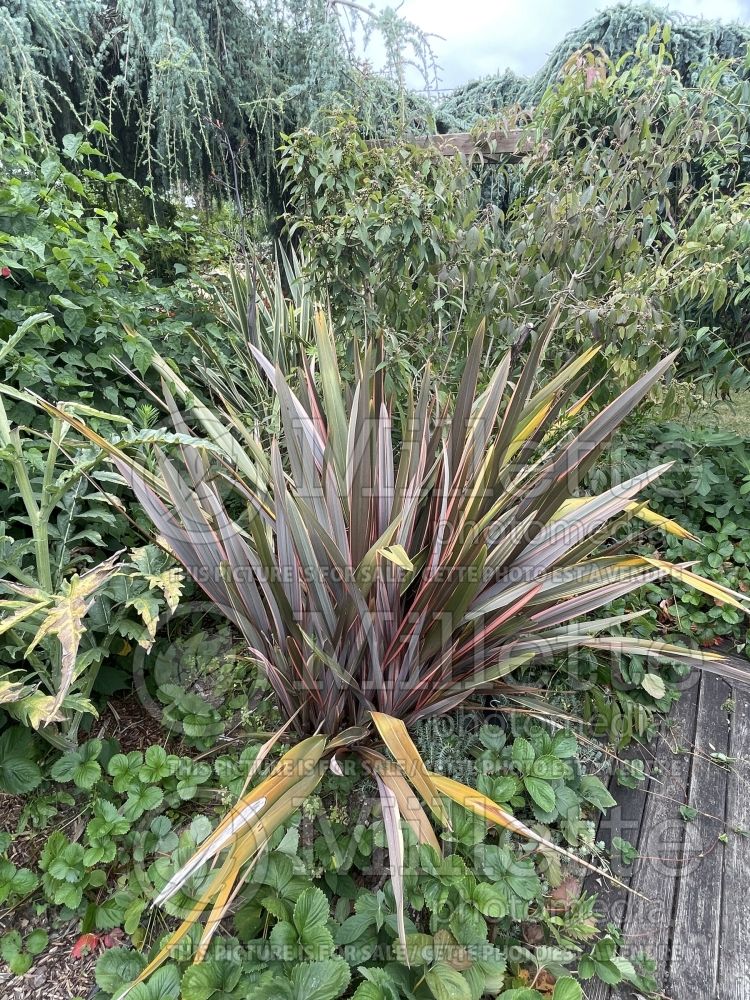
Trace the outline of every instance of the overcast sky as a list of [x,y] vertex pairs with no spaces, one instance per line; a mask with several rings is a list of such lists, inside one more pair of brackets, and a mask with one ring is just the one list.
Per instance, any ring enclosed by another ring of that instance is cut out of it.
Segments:
[[[424,30],[444,36],[432,42],[441,70],[441,87],[453,87],[468,81],[509,67],[522,75],[532,74],[543,64],[547,55],[564,34],[610,4],[601,0],[487,0],[404,0],[399,9],[400,14]],[[672,0],[658,5],[693,16],[750,22],[750,0]],[[376,8],[396,5],[393,0],[370,0]]]

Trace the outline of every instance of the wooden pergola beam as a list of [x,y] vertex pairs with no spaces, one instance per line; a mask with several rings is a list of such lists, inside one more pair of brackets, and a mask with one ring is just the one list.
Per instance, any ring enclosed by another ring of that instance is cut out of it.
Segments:
[[[468,132],[407,137],[402,141],[421,148],[434,148],[444,156],[454,156],[458,154],[468,157],[479,156],[486,160],[496,160],[503,156],[523,155],[526,151],[523,147],[526,145],[522,138],[524,133],[519,129],[504,131],[492,131],[478,136]],[[385,148],[394,145],[393,140],[387,139],[369,140],[368,145],[375,147]]]

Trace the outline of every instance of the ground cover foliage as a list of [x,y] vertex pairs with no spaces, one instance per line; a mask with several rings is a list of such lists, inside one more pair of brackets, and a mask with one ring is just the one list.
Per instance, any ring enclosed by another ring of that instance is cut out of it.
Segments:
[[[466,166],[408,146],[369,146],[364,137],[426,124],[424,105],[401,98],[390,77],[361,79],[323,5],[175,5],[167,18],[130,18],[130,50],[117,34],[128,5],[83,3],[67,8],[19,1],[13,28],[34,51],[23,90],[7,85],[22,63],[0,62],[5,97],[0,135],[0,459],[5,487],[0,494],[0,956],[12,976],[28,975],[60,926],[76,923],[75,956],[97,953],[94,981],[81,981],[81,994],[137,999],[363,1000],[579,1000],[595,978],[648,996],[659,980],[648,953],[628,958],[584,878],[587,864],[607,873],[596,821],[613,803],[609,781],[634,786],[644,775],[613,755],[654,733],[694,664],[723,671],[722,649],[745,647],[748,581],[745,501],[750,485],[743,336],[747,313],[747,94],[740,31],[713,32],[696,59],[687,27],[641,35],[652,15],[634,11],[628,50],[565,47],[533,102],[528,157],[471,179]],[[280,11],[289,15],[279,49],[265,53],[237,93],[205,44],[220,13],[229,52],[275,32]],[[198,197],[211,170],[236,163],[215,188],[231,197],[217,210],[187,208],[155,191],[187,178]],[[422,42],[397,18],[382,23],[396,51]],[[271,209],[285,238],[281,247],[266,239],[258,220]],[[58,59],[64,18],[72,18],[73,64]],[[149,105],[160,112],[147,144],[141,116]],[[119,110],[104,114],[102,84],[113,85]],[[619,9],[596,28],[620,37]],[[311,40],[336,63],[312,66]],[[193,118],[171,114],[178,93]]]

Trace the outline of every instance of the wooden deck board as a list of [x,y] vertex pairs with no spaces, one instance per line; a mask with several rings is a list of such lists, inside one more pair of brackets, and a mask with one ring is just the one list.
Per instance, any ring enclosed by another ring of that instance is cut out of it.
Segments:
[[705,675],[701,681],[688,801],[700,814],[686,825],[683,862],[676,885],[676,899],[666,992],[673,997],[714,996],[717,987],[724,845],[717,839],[724,832],[727,783],[727,771],[710,758],[711,753],[729,754],[729,726],[725,705],[732,689],[715,675]]
[[750,1000],[750,844],[750,779],[748,773],[750,766],[750,692],[734,689],[735,706],[731,716],[730,754],[733,759],[732,770],[728,780],[726,813],[728,833],[724,856],[723,887],[720,937],[718,995],[719,1000]]
[[692,758],[686,751],[692,747],[695,730],[698,687],[697,683],[682,695],[670,716],[670,730],[662,735],[651,779],[648,784],[643,820],[637,843],[640,858],[634,862],[631,886],[644,897],[632,895],[627,898],[625,919],[623,924],[624,952],[629,957],[645,952],[655,959],[662,970],[667,967],[671,947],[672,913],[677,881],[680,872],[686,824],[679,814],[678,803],[686,802]]
[[[674,815],[679,816],[677,802],[685,802],[690,772],[690,756],[675,751],[693,745],[699,684],[695,682],[682,696],[672,711],[668,725],[660,735],[646,786],[634,790],[609,788],[619,804],[600,823],[600,840],[619,835],[637,847],[640,857],[627,867],[613,865],[616,874],[646,899],[615,887],[605,891],[604,910],[599,909],[600,917],[621,927],[624,937],[622,954],[630,958],[644,952],[657,960],[663,973],[670,952],[675,870],[682,855],[685,821],[674,822]],[[611,988],[597,982],[586,983],[587,1000],[618,1000],[632,995],[632,988],[626,984]]]
[[[607,852],[611,852],[613,840],[618,837],[637,845],[645,809],[647,796],[645,787],[631,788],[619,785],[614,774],[609,784],[609,791],[618,803],[601,818],[597,833],[597,839],[603,841]],[[612,923],[621,928],[624,922],[627,904],[627,896],[623,890],[604,879],[590,878],[586,888],[597,893],[597,914],[600,926]],[[659,736],[652,747],[636,747],[625,755],[625,759],[639,758],[643,760],[645,773],[650,773],[653,761],[658,753]],[[598,980],[586,984],[586,997],[590,1000],[609,1000],[613,997],[612,988]],[[615,876],[629,886],[634,866],[621,863],[618,852],[612,852],[611,870]]]
[[[646,788],[625,789],[612,780],[609,788],[618,803],[600,822],[598,837],[609,847],[617,835],[637,845],[640,857],[631,866],[611,865],[619,878],[650,899],[643,899],[590,878],[586,889],[599,893],[599,918],[622,928],[624,939],[622,953],[631,958],[641,952],[656,960],[664,1000],[750,1000],[750,697],[750,686],[730,685],[717,676],[705,674],[696,677],[674,708],[654,747],[655,753]],[[637,994],[628,983],[615,987],[592,981],[582,984],[587,1000],[628,1000]],[[683,802],[699,811],[695,819],[686,821],[679,810]],[[728,754],[730,767],[723,767],[711,754]],[[726,833],[726,844],[718,838]]]

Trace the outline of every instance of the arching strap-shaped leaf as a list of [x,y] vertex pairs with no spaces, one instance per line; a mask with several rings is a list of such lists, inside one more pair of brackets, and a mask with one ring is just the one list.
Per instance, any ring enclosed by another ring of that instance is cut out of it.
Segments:
[[378,787],[389,854],[389,863],[393,893],[395,901],[399,942],[403,950],[407,967],[408,963],[405,923],[404,883],[404,866],[405,862],[403,832],[401,826],[401,818],[396,795],[385,783],[377,771],[373,771]]
[[637,895],[641,895],[605,871],[594,866],[562,847],[554,844],[518,820],[492,800],[478,791],[445,776],[432,773],[431,777],[441,793],[471,812],[485,820],[488,824],[501,826],[567,858],[606,878],[615,884]]
[[[122,993],[117,994],[118,1000],[122,1000],[135,986],[144,981],[163,964],[196,923],[205,909],[213,902],[214,906],[201,943],[196,960],[202,960],[206,947],[218,926],[242,865],[246,863],[264,847],[272,833],[288,818],[315,789],[325,773],[325,768],[319,764],[307,775],[290,788],[286,792],[267,813],[262,821],[247,829],[235,845],[224,863],[209,881],[207,889],[193,905],[183,923],[169,938],[154,958]],[[227,893],[227,883],[231,889]]]
[[377,752],[364,748],[359,751],[370,769],[377,773],[383,782],[394,793],[402,816],[409,826],[419,843],[432,847],[438,855],[442,854],[440,843],[425,811],[418,798],[401,771],[399,766]]
[[687,568],[654,558],[648,557],[643,557],[644,562],[662,571],[680,583],[698,590],[714,599],[728,604],[745,613],[750,615],[750,604],[746,595],[731,590],[713,581],[692,572]]
[[[646,501],[632,501],[626,505],[625,509],[627,513],[652,526],[660,529],[667,533],[679,538],[697,542],[701,540],[676,521],[666,517],[651,509]],[[573,497],[565,501],[551,519],[552,522],[562,517],[586,503],[589,497]]]
[[372,719],[384,743],[403,771],[407,779],[420,794],[430,809],[443,825],[450,829],[450,820],[433,781],[425,765],[402,720],[379,712],[371,712]]
[[326,745],[326,739],[322,736],[315,736],[304,740],[285,754],[279,761],[269,776],[247,795],[241,798],[224,819],[187,862],[169,881],[153,901],[152,905],[159,905],[171,898],[200,867],[246,834],[272,805],[303,778],[310,774],[320,760]]
[[[733,666],[729,659],[721,654],[705,650],[698,650],[662,642],[656,642],[652,640],[629,637],[609,636],[593,637],[580,644],[593,649],[600,649],[610,653],[628,655],[634,655],[689,662],[708,672],[717,674],[728,681],[738,682],[744,685],[750,684],[750,669],[743,667]],[[735,662],[743,662],[737,658]]]
[[[322,763],[318,763],[312,772],[287,791],[264,815],[257,824],[240,837],[224,865],[224,878],[207,921],[193,963],[203,962],[210,943],[240,886],[248,877],[275,830],[291,816],[317,787],[326,769]],[[240,877],[241,869],[249,862],[249,866]]]
[[135,980],[124,990],[115,994],[118,1000],[123,1000],[132,989],[144,981],[166,961],[169,956],[185,937],[201,916],[206,907],[210,905],[212,899],[219,890],[225,874],[223,868],[216,871],[211,879],[204,894],[195,901],[184,921],[170,936],[155,957],[144,968]]

